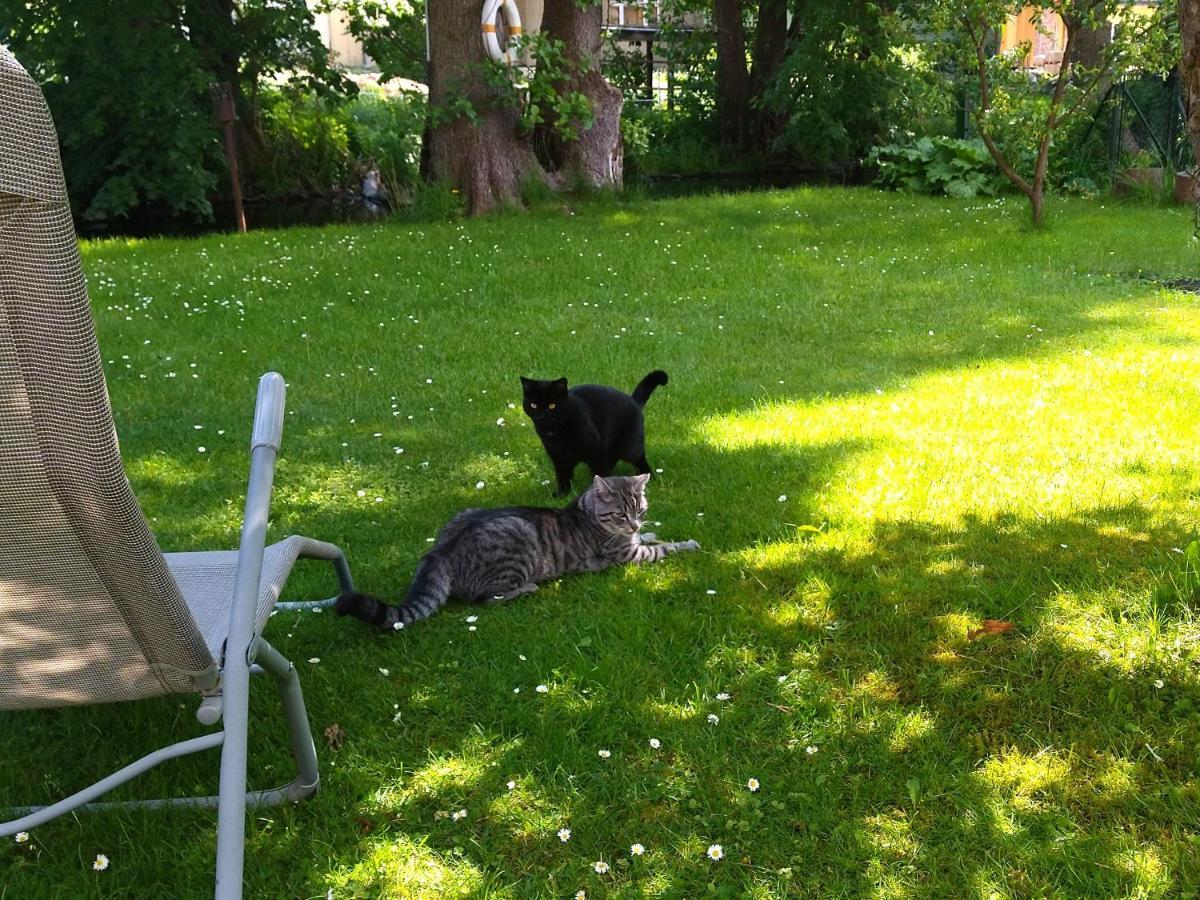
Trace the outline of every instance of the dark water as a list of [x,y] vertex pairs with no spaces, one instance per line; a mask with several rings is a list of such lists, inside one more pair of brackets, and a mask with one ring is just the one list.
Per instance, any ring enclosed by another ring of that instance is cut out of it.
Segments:
[[[356,222],[372,222],[388,217],[387,209],[369,206],[353,196],[339,194],[322,197],[247,202],[244,209],[248,230],[271,229]],[[213,219],[207,222],[173,217],[168,211],[160,209],[142,209],[131,219],[107,223],[76,221],[79,236],[91,238],[111,236],[136,237],[167,236],[194,236],[210,233],[233,232],[237,228],[232,202],[220,201],[213,204]]]
[[[716,193],[735,193],[817,185],[840,185],[857,183],[856,173],[845,169],[796,169],[749,173],[725,174],[632,176],[627,183],[632,194],[652,199]],[[387,218],[390,213],[384,208],[370,206],[349,192],[329,196],[249,202],[244,205],[247,227],[252,230],[348,223],[368,223]],[[236,231],[232,202],[214,202],[213,219],[206,222],[174,217],[165,209],[143,208],[131,219],[105,223],[77,221],[77,229],[82,238],[110,237],[190,236]]]

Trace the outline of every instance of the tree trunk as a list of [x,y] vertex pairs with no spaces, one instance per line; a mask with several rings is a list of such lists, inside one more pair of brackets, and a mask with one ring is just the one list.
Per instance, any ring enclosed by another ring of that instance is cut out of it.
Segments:
[[560,141],[561,173],[567,181],[580,181],[594,188],[621,188],[623,181],[623,145],[620,128],[623,99],[620,91],[607,82],[600,71],[602,10],[600,2],[591,2],[582,7],[576,0],[553,0],[545,5],[541,27],[546,36],[563,41],[565,60],[573,72],[555,87],[560,91],[582,93],[590,101],[594,122],[588,129],[579,128],[578,140]]
[[1179,66],[1180,81],[1183,88],[1187,111],[1187,121],[1188,133],[1193,153],[1194,165],[1200,166],[1200,0],[1178,0],[1178,17],[1182,46],[1182,56]]
[[753,109],[752,115],[754,143],[765,152],[769,150],[772,140],[786,127],[787,111],[769,111],[763,101],[763,95],[770,87],[786,56],[788,37],[788,0],[760,0],[753,48],[753,62],[749,77],[749,86]]
[[[522,185],[530,179],[546,179],[527,140],[518,135],[519,110],[498,90],[488,86],[485,75],[487,59],[480,36],[479,4],[473,0],[439,0],[428,5],[428,16],[432,64],[429,91],[429,101],[434,124],[430,132],[430,171],[434,180],[443,182],[462,193],[470,214],[484,213],[499,206],[519,204]],[[455,109],[456,100],[470,103],[475,121]]]
[[739,149],[745,146],[748,130],[748,119],[750,111],[750,83],[746,65],[746,44],[740,0],[714,0],[714,26],[716,33],[717,68],[716,79],[716,103],[721,141],[728,148]]

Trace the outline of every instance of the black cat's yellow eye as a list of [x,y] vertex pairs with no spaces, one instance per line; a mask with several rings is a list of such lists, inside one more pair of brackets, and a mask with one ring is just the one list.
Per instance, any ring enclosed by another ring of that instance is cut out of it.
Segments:
[[529,405],[531,409],[535,409],[537,408],[537,404],[531,402]]
[[551,403],[549,404],[548,405],[548,409],[553,410],[557,407],[555,403]]

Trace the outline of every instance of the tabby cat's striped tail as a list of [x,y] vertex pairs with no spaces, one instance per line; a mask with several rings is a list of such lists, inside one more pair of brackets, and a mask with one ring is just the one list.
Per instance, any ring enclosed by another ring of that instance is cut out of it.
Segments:
[[438,556],[429,554],[420,561],[404,602],[397,606],[387,604],[372,596],[355,592],[347,592],[339,596],[335,609],[339,616],[350,615],[385,631],[399,630],[412,623],[429,617],[445,604],[450,594],[451,582],[444,561]]

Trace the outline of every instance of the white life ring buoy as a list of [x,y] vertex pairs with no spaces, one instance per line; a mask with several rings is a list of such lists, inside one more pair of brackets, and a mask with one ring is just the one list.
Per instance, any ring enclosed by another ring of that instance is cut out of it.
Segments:
[[500,13],[502,9],[509,36],[520,36],[523,32],[519,12],[514,0],[485,0],[482,14],[481,29],[484,46],[489,58],[512,65],[516,62],[516,56],[511,46],[501,48],[498,31]]

